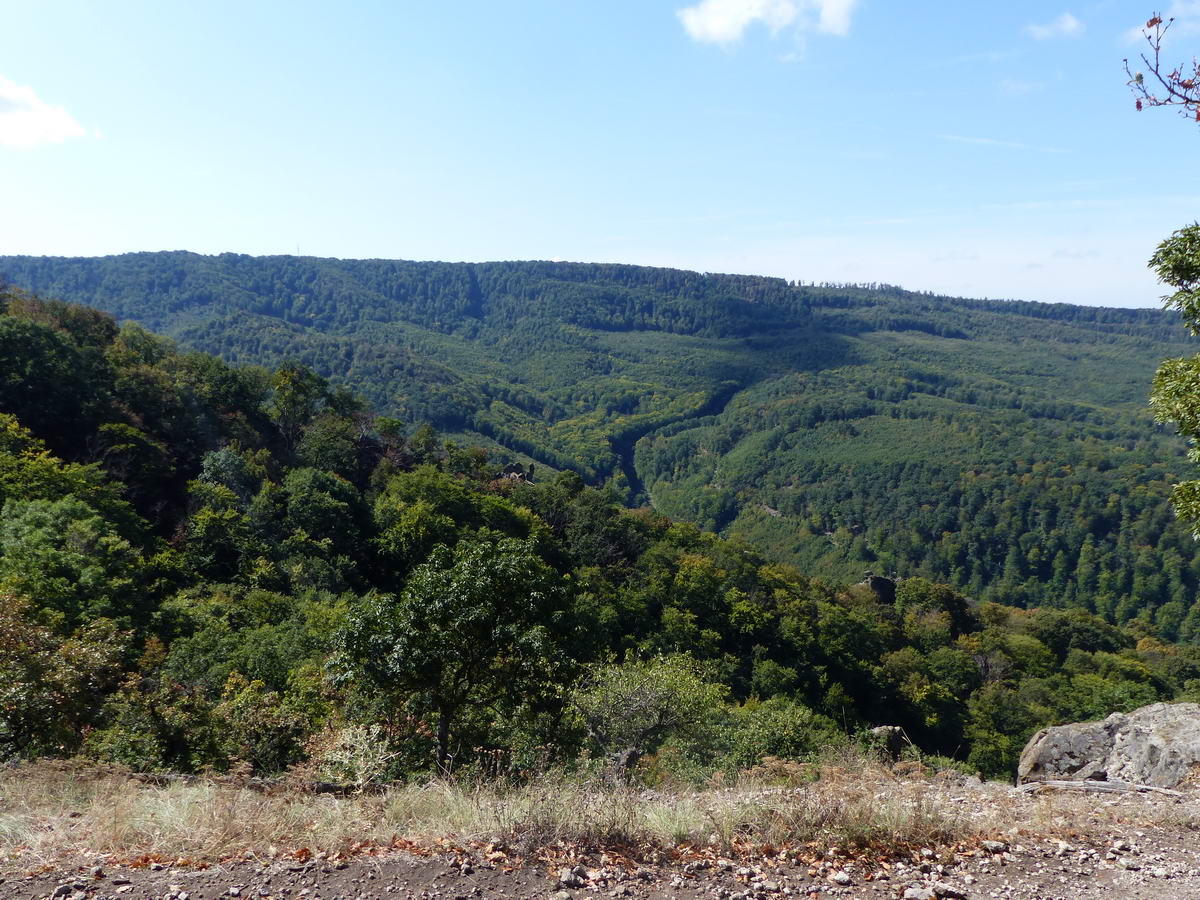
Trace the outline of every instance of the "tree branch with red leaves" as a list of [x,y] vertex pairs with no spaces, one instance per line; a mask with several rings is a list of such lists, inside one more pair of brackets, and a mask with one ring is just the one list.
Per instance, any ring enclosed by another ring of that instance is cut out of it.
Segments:
[[1176,20],[1155,13],[1144,26],[1143,34],[1149,47],[1148,53],[1142,53],[1140,57],[1146,68],[1146,72],[1132,72],[1128,58],[1124,60],[1126,72],[1130,79],[1128,83],[1136,96],[1136,108],[1140,111],[1146,107],[1171,106],[1178,107],[1181,113],[1200,122],[1200,63],[1193,59],[1189,68],[1181,65],[1168,70],[1162,59],[1163,40]]

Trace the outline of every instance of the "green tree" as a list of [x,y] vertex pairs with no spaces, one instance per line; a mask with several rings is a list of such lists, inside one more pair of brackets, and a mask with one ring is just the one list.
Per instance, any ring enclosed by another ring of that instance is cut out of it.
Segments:
[[285,449],[289,456],[295,451],[305,428],[315,417],[329,397],[328,382],[306,367],[293,362],[287,362],[275,372],[271,382],[272,395],[267,405],[267,412],[279,430]]
[[[1186,66],[1170,67],[1161,58],[1164,37],[1175,21],[1155,13],[1146,23],[1143,33],[1150,49],[1150,55],[1143,54],[1141,58],[1149,73],[1132,72],[1127,59],[1126,66],[1139,111],[1145,106],[1173,106],[1189,117],[1200,115],[1200,65],[1193,60],[1190,71]],[[1185,326],[1193,336],[1200,335],[1200,222],[1176,230],[1158,246],[1148,263],[1162,283],[1174,290],[1162,299],[1165,305],[1180,312]],[[1158,421],[1173,423],[1192,445],[1194,458],[1200,445],[1200,355],[1166,360],[1155,376],[1152,402]],[[1195,535],[1200,538],[1200,480],[1189,480],[1176,485],[1171,496],[1177,514],[1191,524]]]
[[97,512],[73,496],[55,500],[7,500],[0,515],[0,583],[31,599],[49,620],[66,632],[99,617],[121,620],[128,624],[146,610],[140,607],[149,601],[137,589],[141,558],[135,549]]
[[[1200,335],[1200,222],[1178,230],[1160,244],[1150,262],[1160,280],[1176,290],[1164,299],[1166,305],[1179,311],[1188,330],[1194,335]],[[1200,355],[1166,360],[1156,374],[1151,398],[1158,421],[1173,423],[1195,448],[1200,448]],[[1178,515],[1192,524],[1193,533],[1200,538],[1200,480],[1190,480],[1177,484],[1171,496]]]
[[645,660],[634,660],[618,665],[599,665],[588,671],[571,696],[571,704],[582,720],[590,739],[606,757],[614,770],[624,775],[647,753],[654,751],[666,740],[695,728],[708,716],[719,710],[726,693],[724,687],[705,678],[695,660],[685,655],[672,655]]
[[68,753],[77,749],[85,725],[93,724],[102,698],[115,685],[124,641],[109,620],[96,620],[67,638],[34,621],[34,610],[25,598],[0,590],[0,759],[49,753]]
[[511,538],[483,539],[460,542],[454,549],[436,546],[427,562],[415,568],[402,595],[371,594],[352,612],[348,625],[338,634],[334,671],[343,678],[364,676],[396,703],[412,701],[418,712],[432,711],[437,717],[437,764],[444,769],[449,766],[455,723],[468,707],[513,707],[554,689],[563,659],[554,631],[565,607],[564,580],[538,557],[531,542]]
[[76,432],[81,422],[93,414],[96,400],[95,382],[90,378],[87,360],[66,334],[39,323],[9,315],[0,317],[0,410],[14,415],[26,426],[57,448],[69,446],[77,437]]

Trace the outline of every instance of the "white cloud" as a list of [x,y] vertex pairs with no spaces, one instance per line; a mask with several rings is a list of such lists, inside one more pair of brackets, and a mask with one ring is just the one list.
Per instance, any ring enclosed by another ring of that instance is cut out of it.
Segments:
[[1026,27],[1025,31],[1038,40],[1045,40],[1060,37],[1077,37],[1081,35],[1085,28],[1084,24],[1069,12],[1065,12],[1052,22],[1043,25],[1033,24]]
[[972,145],[1035,151],[1044,153],[1063,154],[1071,152],[1062,148],[1039,146],[1019,142],[983,137],[977,137],[952,134],[941,134],[937,136],[943,140]]
[[849,32],[853,11],[859,0],[701,0],[697,4],[678,10],[677,14],[689,36],[698,42],[728,44],[738,41],[751,26],[760,23],[765,25],[773,35],[790,26],[844,36]]
[[21,149],[30,149],[44,144],[55,143],[87,135],[86,130],[62,106],[51,106],[40,99],[32,88],[19,85],[0,75],[0,146]]
[[748,27],[757,22],[763,22],[774,32],[793,23],[798,15],[798,9],[791,0],[703,0],[699,4],[679,10],[678,15],[686,31],[694,40],[712,43],[731,43],[741,38]]
[[818,31],[844,36],[849,32],[853,12],[858,0],[819,0],[816,4],[819,13],[818,24]]

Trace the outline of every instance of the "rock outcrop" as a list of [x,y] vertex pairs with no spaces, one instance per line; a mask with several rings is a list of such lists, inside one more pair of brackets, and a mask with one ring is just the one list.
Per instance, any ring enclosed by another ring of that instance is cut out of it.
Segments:
[[1050,780],[1099,780],[1174,788],[1200,770],[1200,703],[1155,703],[1126,714],[1116,713],[1101,721],[1057,726],[1039,731],[1025,747],[1018,765],[1018,784]]

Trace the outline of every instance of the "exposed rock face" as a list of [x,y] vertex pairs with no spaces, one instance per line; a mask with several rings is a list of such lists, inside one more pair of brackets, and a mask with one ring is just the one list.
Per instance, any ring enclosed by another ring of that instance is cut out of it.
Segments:
[[1105,780],[1174,788],[1200,768],[1200,703],[1156,703],[1125,714],[1116,713],[1101,721],[1057,726],[1039,731],[1025,747],[1018,765],[1018,783],[1058,779],[1069,780]]
[[895,604],[897,582],[893,579],[867,572],[863,581],[858,586],[866,587],[875,593],[880,602],[889,605]]

